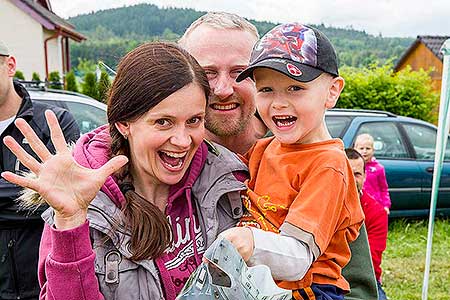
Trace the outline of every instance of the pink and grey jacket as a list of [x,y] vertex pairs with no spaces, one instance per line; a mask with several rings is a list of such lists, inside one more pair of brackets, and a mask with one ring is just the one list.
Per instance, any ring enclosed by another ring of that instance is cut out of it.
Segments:
[[[163,256],[153,260],[132,261],[129,245],[130,236],[123,226],[123,215],[121,208],[125,200],[113,176],[109,177],[88,209],[88,222],[74,229],[60,231],[53,227],[53,210],[49,209],[42,215],[46,223],[41,241],[38,274],[41,287],[41,299],[73,299],[79,300],[118,299],[122,300],[133,299],[174,299],[189,275],[201,261],[201,256],[204,251],[215,239],[220,232],[235,225],[242,214],[240,191],[245,189],[245,185],[235,177],[247,176],[247,168],[236,155],[220,145],[204,142],[197,151],[190,167],[181,181],[170,189],[166,213],[174,235],[174,244]],[[78,163],[88,168],[98,168],[109,160],[109,150],[110,138],[107,126],[103,126],[80,138],[75,147],[73,154]]]
[[378,202],[384,207],[390,208],[391,204],[385,172],[384,168],[374,157],[368,162],[366,162],[366,169],[365,167],[366,175],[366,179],[364,184],[364,188],[365,192],[369,194]]

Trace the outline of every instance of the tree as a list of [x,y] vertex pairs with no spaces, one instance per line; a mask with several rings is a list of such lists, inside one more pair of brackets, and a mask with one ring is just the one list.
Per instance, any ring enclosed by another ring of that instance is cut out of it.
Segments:
[[24,75],[22,71],[16,70],[14,77],[15,79],[24,80],[25,80],[25,79]]
[[39,82],[41,81],[40,78],[39,74],[37,72],[33,72],[32,75],[32,81],[36,81]]
[[399,115],[412,117],[431,122],[435,122],[437,118],[436,109],[438,104],[439,96],[432,88],[431,78],[428,71],[412,71],[410,67],[396,73],[393,72],[391,64],[378,67],[374,64],[365,68],[343,67],[340,72],[345,79],[346,83],[336,107],[343,108],[383,110],[388,111]]
[[98,94],[96,78],[95,74],[92,72],[87,72],[84,77],[84,81],[82,85],[82,93],[91,97],[98,100]]
[[49,88],[58,89],[63,89],[63,84],[61,83],[61,79],[60,75],[58,71],[52,71],[54,72],[50,72],[48,80],[49,82]]
[[66,90],[76,92],[78,92],[78,89],[75,75],[73,71],[71,71],[67,73],[65,78],[66,82]]
[[109,89],[111,85],[111,82],[108,74],[104,71],[102,71],[100,77],[100,79],[98,83],[98,100],[105,103],[107,102],[107,98]]

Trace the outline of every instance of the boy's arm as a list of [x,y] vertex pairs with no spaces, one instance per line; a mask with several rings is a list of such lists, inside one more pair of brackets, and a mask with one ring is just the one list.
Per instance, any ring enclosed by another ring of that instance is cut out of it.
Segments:
[[248,266],[253,266],[263,264],[268,266],[271,270],[272,276],[275,280],[297,281],[302,279],[309,269],[313,261],[313,255],[306,244],[292,237],[286,235],[265,231],[255,228],[251,228],[254,239],[254,249],[253,254],[247,262]]
[[277,280],[296,281],[302,279],[312,264],[313,256],[307,245],[290,236],[287,236],[250,227],[234,227],[219,234],[230,241],[250,267],[263,264],[270,268],[273,278]]

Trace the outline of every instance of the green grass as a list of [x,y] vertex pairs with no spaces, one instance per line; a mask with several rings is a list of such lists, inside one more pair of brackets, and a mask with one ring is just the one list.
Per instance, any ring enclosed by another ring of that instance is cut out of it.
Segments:
[[[427,241],[428,220],[411,220],[399,219],[397,220],[390,220],[388,237],[387,248],[383,255],[383,260],[382,265],[383,273],[382,278],[386,293],[391,300],[421,300]],[[428,293],[428,299],[437,300],[450,300],[450,219],[437,219],[434,227],[433,244],[432,251]]]

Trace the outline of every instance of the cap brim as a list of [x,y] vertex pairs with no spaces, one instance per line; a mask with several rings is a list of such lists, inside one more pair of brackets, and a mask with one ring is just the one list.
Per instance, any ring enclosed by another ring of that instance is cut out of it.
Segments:
[[[243,71],[239,75],[236,79],[237,82],[240,82],[249,77],[253,79],[253,73],[256,68],[268,68],[281,73],[297,81],[304,82],[309,82],[315,79],[319,76],[324,72],[311,66],[303,64],[289,60],[280,58],[270,58],[258,62],[250,66]],[[291,66],[291,71],[289,71],[289,64],[294,66],[299,70],[297,70]]]

